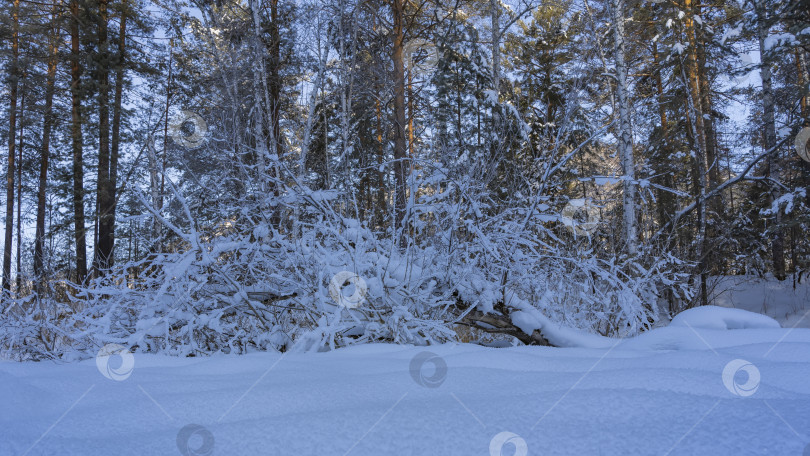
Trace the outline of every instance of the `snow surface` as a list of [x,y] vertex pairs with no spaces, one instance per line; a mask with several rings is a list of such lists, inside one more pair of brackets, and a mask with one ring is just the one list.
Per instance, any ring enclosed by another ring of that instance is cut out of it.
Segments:
[[635,455],[749,454],[810,455],[810,296],[810,284],[740,277],[713,279],[714,306],[691,309],[676,316],[670,324],[627,339],[607,338],[560,326],[511,292],[512,322],[528,334],[537,329],[554,344],[570,348],[531,347],[489,348],[473,345],[408,346],[394,345],[364,345],[323,353],[256,353],[247,355],[186,358],[124,353],[73,363],[0,363],[0,455],[181,455],[204,454],[241,455]]
[[[2,362],[0,370],[0,455],[169,455],[188,454],[255,455],[511,455],[515,453],[533,455],[637,455],[752,454],[801,455],[810,440],[810,329],[756,329],[716,330],[676,325],[656,330],[634,339],[600,349],[532,347],[498,349],[469,345],[421,346],[365,345],[323,353],[269,353],[201,358],[180,358],[135,354],[133,370],[122,372],[120,356],[110,357],[109,368],[122,374],[122,382],[105,378],[94,359],[72,364]],[[180,452],[178,439],[197,449],[206,437],[214,444],[210,453]]]
[[778,321],[784,328],[810,328],[810,277],[805,277],[802,284],[796,283],[794,288],[793,276],[789,276],[787,280],[779,281],[772,278],[761,278],[749,276],[714,277],[711,282],[713,298],[713,304],[723,307],[736,308],[767,315]]
[[757,329],[780,328],[781,326],[776,320],[768,316],[736,308],[727,308],[715,306],[704,306],[686,310],[675,316],[671,321],[670,326],[684,326],[696,328],[728,330],[735,329]]

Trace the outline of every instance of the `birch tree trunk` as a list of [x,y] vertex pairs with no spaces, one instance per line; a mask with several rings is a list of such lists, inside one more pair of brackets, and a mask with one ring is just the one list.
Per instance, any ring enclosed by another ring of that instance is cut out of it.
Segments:
[[627,64],[625,59],[624,4],[623,0],[613,0],[614,47],[617,83],[617,105],[619,117],[618,140],[618,151],[622,166],[624,178],[623,183],[623,205],[624,237],[625,249],[628,254],[633,255],[637,254],[637,225],[635,203],[636,198],[635,175],[635,169],[633,153],[632,126],[630,116],[630,105],[627,82]]

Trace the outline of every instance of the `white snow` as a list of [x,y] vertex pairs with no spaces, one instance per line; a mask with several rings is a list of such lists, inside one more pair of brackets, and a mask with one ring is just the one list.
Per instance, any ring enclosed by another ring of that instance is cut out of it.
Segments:
[[[189,424],[200,425],[189,446],[196,449],[209,431],[214,443],[211,455],[491,455],[490,446],[509,441],[500,454],[508,455],[525,441],[527,455],[624,455],[763,454],[800,455],[810,440],[810,329],[784,329],[719,331],[670,327],[694,342],[693,348],[677,351],[626,350],[620,346],[600,349],[565,349],[541,347],[487,348],[470,345],[443,345],[424,348],[387,345],[358,346],[326,353],[286,354],[265,353],[192,359],[136,354],[133,372],[122,382],[104,378],[93,360],[72,364],[0,362],[0,455],[177,455],[179,432]],[[728,366],[738,371],[749,364],[761,376],[749,397],[745,374],[723,376]],[[740,333],[730,340],[716,337],[720,334]],[[430,361],[413,370],[412,363],[426,359]],[[416,358],[426,350],[436,354]]]
[[716,277],[711,280],[711,287],[714,305],[725,307],[731,307],[767,315],[780,322],[783,327],[788,328],[796,327],[805,328],[810,328],[810,277],[805,275],[802,283],[794,282],[794,278],[791,274],[785,281],[778,281],[771,277],[763,278],[752,276],[738,276]]
[[[608,338],[560,326],[513,293],[507,293],[513,323],[527,333],[538,330],[554,344],[569,348],[533,347],[487,348],[475,345],[449,344],[425,347],[373,344],[356,346],[323,353],[260,353],[190,358],[123,352],[108,345],[100,357],[76,363],[0,362],[0,455],[305,455],[635,455],[752,454],[798,455],[810,452],[810,325],[810,285],[747,277],[724,277],[711,280],[716,305],[692,309],[677,315],[670,324],[627,339]],[[192,452],[208,442],[214,447]]]
[[785,47],[798,45],[799,44],[796,38],[793,34],[789,33],[778,33],[773,35],[769,36],[765,39],[765,49],[770,50],[780,46],[785,46]]
[[740,309],[726,308],[714,306],[704,306],[686,310],[675,316],[671,321],[670,326],[687,326],[695,328],[712,329],[756,329],[779,328],[781,327],[777,321],[767,316]]

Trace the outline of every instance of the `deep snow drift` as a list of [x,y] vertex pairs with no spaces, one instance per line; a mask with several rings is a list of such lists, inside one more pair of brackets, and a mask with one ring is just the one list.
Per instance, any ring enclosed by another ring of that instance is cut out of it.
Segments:
[[324,353],[256,354],[202,358],[172,358],[150,355],[107,356],[74,364],[0,362],[0,454],[5,455],[427,455],[633,455],[756,454],[803,455],[810,442],[810,330],[761,327],[732,330],[705,329],[691,324],[662,328],[602,349],[523,347],[498,349],[469,345],[421,347],[367,345]]
[[794,283],[792,275],[786,281],[778,281],[771,277],[761,278],[750,276],[726,276],[713,278],[710,282],[713,298],[713,303],[718,306],[736,308],[767,315],[779,321],[784,328],[810,328],[810,317],[806,317],[806,313],[810,308],[810,278],[805,277],[803,283]]

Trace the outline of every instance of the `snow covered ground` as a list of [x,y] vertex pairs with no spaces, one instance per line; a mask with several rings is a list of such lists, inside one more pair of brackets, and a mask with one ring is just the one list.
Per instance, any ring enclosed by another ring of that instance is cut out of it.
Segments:
[[793,327],[810,328],[810,316],[803,318],[810,309],[810,277],[806,277],[802,284],[796,284],[795,288],[791,276],[786,280],[781,282],[771,278],[761,278],[749,276],[728,276],[712,279],[713,286],[714,304],[718,306],[738,308],[771,316],[787,328]]
[[810,445],[810,330],[766,328],[730,330],[706,329],[692,325],[712,318],[694,319],[687,325],[662,328],[639,338],[599,349],[530,347],[498,349],[469,345],[418,347],[367,345],[324,353],[257,354],[182,359],[151,355],[114,355],[72,364],[2,362],[0,370],[0,454],[5,455],[464,455],[746,455],[751,454],[808,455]]

